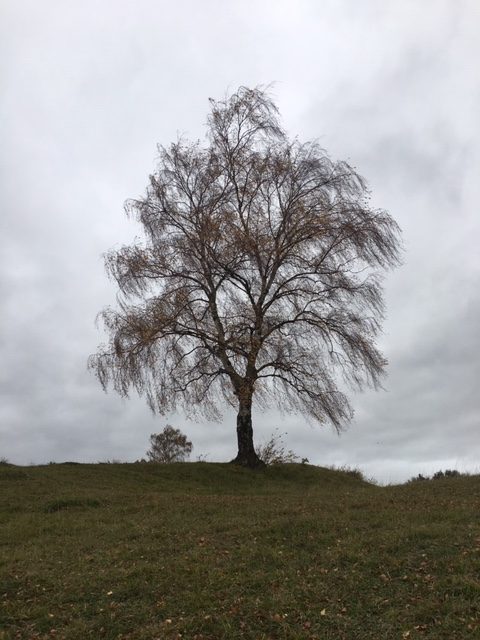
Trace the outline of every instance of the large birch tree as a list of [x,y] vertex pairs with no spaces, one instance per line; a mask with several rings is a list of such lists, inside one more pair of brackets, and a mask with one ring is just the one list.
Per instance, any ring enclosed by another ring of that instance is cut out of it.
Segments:
[[366,182],[347,162],[333,162],[317,142],[290,141],[280,123],[277,108],[265,90],[242,88],[222,101],[211,101],[206,144],[180,141],[159,149],[159,162],[143,198],[127,202],[126,210],[142,224],[145,239],[106,254],[106,269],[119,287],[119,307],[105,309],[101,314],[110,340],[89,361],[105,389],[109,384],[124,397],[133,389],[145,396],[152,410],[165,414],[178,408],[219,420],[223,401],[237,408],[237,455],[233,462],[251,467],[261,464],[253,446],[252,403],[300,413],[320,423],[330,422],[339,432],[352,418],[352,408],[344,391],[346,383],[356,388],[379,385],[387,363],[376,345],[384,310],[380,272],[399,264],[400,231],[388,212],[371,207]]

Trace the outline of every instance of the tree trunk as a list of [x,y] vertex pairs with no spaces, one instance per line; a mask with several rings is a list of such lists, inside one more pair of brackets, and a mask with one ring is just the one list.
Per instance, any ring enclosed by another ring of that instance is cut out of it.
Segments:
[[240,402],[237,418],[237,430],[238,452],[236,458],[231,461],[232,463],[251,468],[256,468],[265,466],[255,452],[253,441],[253,433],[251,413],[251,400],[244,400]]

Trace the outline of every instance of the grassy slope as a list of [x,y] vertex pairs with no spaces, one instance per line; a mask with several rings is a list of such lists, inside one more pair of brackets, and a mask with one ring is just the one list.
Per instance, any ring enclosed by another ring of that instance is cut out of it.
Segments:
[[186,639],[360,639],[429,638],[433,640],[480,637],[480,477],[456,478],[381,489],[344,473],[303,465],[285,465],[254,473],[227,465],[198,463],[173,465],[57,465],[27,468],[0,465],[0,630],[0,638],[131,639],[181,638]]

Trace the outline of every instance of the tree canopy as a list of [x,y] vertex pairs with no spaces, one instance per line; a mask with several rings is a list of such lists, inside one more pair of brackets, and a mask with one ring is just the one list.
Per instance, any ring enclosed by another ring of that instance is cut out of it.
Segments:
[[181,139],[167,147],[160,146],[158,165],[144,197],[126,202],[126,210],[142,224],[146,239],[106,254],[106,269],[119,286],[120,304],[101,313],[110,340],[89,361],[105,389],[109,383],[124,397],[133,389],[146,396],[151,408],[163,414],[180,407],[190,414],[200,413],[219,420],[223,401],[237,408],[238,455],[235,461],[252,467],[259,462],[253,446],[251,411],[253,398],[261,406],[277,405],[283,410],[301,413],[320,423],[329,422],[340,431],[352,418],[352,408],[342,388],[344,381],[355,388],[379,385],[387,363],[376,345],[384,310],[380,272],[399,264],[400,230],[388,212],[370,206],[368,189],[363,178],[346,162],[332,160],[316,141],[290,140],[280,124],[278,110],[266,90],[243,88],[221,101],[211,100],[206,144]]

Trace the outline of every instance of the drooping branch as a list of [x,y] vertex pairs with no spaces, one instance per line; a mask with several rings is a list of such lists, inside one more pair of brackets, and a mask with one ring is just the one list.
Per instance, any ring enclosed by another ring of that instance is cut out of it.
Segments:
[[380,385],[386,362],[376,345],[384,310],[380,272],[400,264],[399,228],[386,211],[370,208],[366,183],[349,164],[331,160],[317,142],[289,141],[280,124],[277,108],[264,90],[241,88],[232,96],[211,104],[207,146],[181,140],[167,148],[159,146],[159,165],[151,179],[145,197],[127,203],[126,209],[144,228],[145,240],[106,254],[106,269],[119,288],[122,300],[118,310],[107,310],[101,315],[110,341],[89,361],[104,386],[111,384],[123,396],[133,389],[146,396],[152,408],[166,413],[179,405],[191,412],[197,409],[219,416],[219,399],[234,403],[246,398],[261,398],[267,406],[271,400],[286,410],[300,411],[321,422],[330,421],[338,430],[348,423],[352,412],[347,398],[340,388],[340,379],[356,387]]

